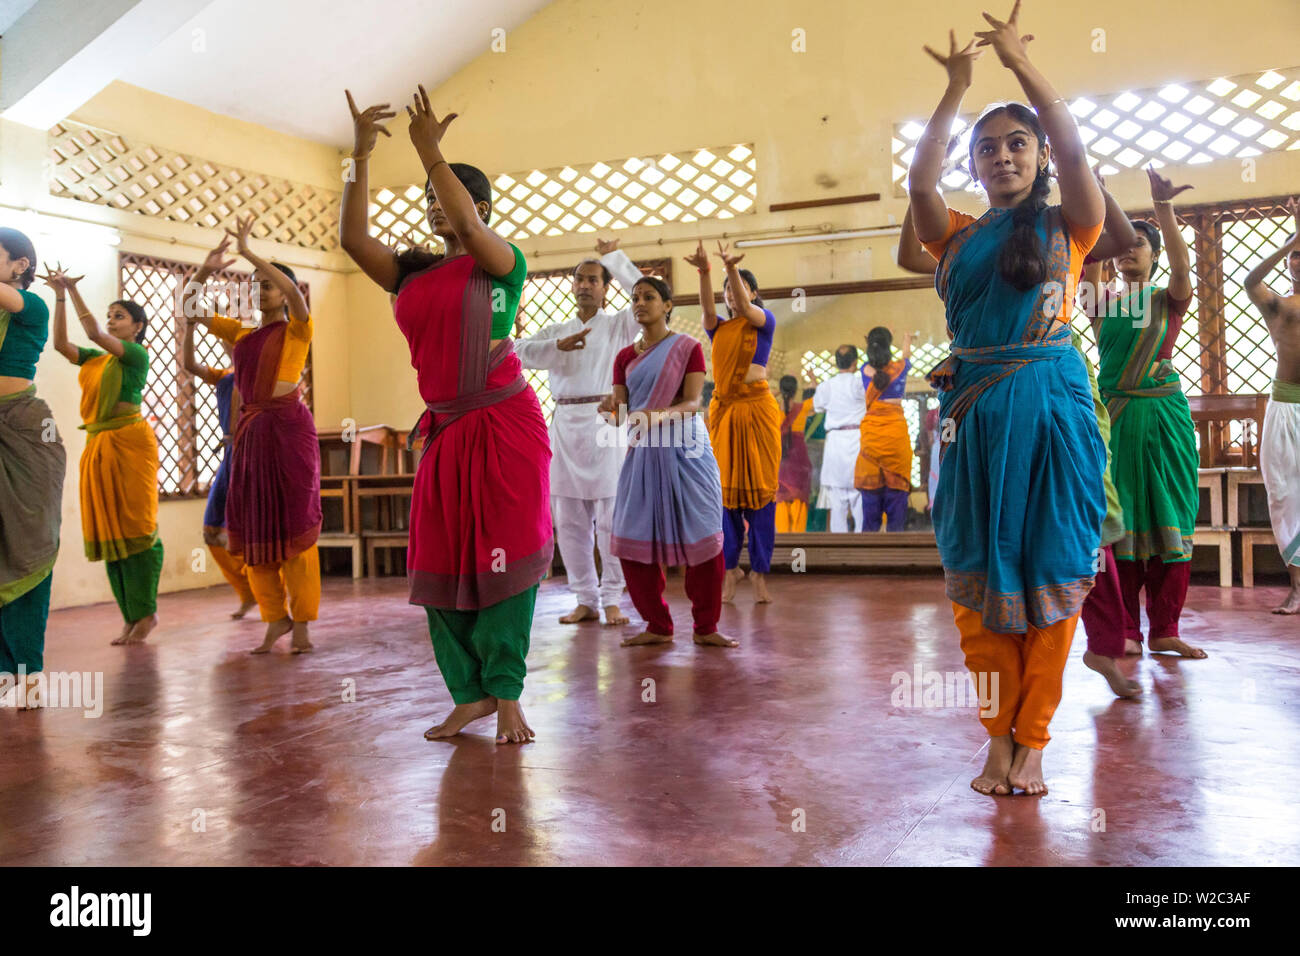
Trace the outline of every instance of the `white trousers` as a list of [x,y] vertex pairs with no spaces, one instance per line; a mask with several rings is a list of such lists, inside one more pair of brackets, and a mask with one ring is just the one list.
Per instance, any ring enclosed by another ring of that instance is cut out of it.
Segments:
[[[610,551],[610,542],[615,499],[611,497],[592,500],[571,497],[551,496],[557,544],[567,573],[568,586],[579,604],[596,609],[619,604],[624,588],[624,578],[620,562]],[[598,580],[592,546],[598,546],[602,564],[602,572]]]
[[857,533],[863,530],[862,492],[853,486],[848,488],[834,486],[823,485],[821,489],[821,500],[826,502],[829,509],[829,532],[849,532],[847,520],[849,514],[852,514],[854,521],[854,529]]

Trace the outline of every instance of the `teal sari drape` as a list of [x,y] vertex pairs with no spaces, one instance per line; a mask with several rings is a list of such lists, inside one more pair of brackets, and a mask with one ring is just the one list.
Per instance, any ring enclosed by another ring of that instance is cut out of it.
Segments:
[[936,289],[946,305],[948,328],[953,337],[949,356],[930,375],[940,390],[941,433],[953,436],[943,446],[933,516],[950,601],[981,612],[985,628],[1002,633],[1025,633],[1028,625],[1042,628],[1077,614],[1092,585],[1106,503],[1103,482],[1106,459],[1085,364],[1072,345],[1069,330],[1055,323],[1075,288],[1069,237],[1057,206],[1040,211],[1036,229],[1048,253],[1047,281],[1022,293],[1006,282],[998,272],[998,254],[1012,232],[1012,210],[994,209],[956,233],[948,243],[936,274]]

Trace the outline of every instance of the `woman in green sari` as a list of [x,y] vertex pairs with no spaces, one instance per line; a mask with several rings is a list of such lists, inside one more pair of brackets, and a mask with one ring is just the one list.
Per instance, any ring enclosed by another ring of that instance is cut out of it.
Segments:
[[[1126,647],[1129,653],[1141,653],[1139,594],[1145,587],[1149,622],[1148,647],[1153,652],[1173,652],[1189,658],[1206,658],[1205,652],[1180,640],[1178,622],[1187,592],[1198,498],[1197,480],[1198,456],[1189,406],[1171,362],[1172,351],[1193,295],[1189,252],[1172,209],[1172,199],[1191,186],[1174,187],[1168,179],[1147,168],[1159,230],[1147,223],[1134,221],[1139,241],[1115,260],[1123,285],[1120,294],[1102,293],[1088,310],[1098,340],[1100,359],[1098,381],[1111,421],[1110,445],[1114,483],[1124,515],[1124,536],[1113,544],[1124,605],[1128,613]],[[1162,238],[1169,255],[1169,283],[1164,289],[1150,282],[1158,265]],[[1090,264],[1085,277],[1097,289],[1101,262]]]

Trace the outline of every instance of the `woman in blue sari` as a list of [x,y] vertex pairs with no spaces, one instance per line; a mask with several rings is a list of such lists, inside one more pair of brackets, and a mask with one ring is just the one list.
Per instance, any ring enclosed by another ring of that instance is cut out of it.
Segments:
[[[978,219],[948,208],[938,186],[948,137],[973,71],[975,40],[960,50],[952,32],[948,57],[925,49],[948,70],[948,87],[916,151],[908,184],[916,236],[939,261],[935,287],[945,302],[952,350],[930,377],[941,393],[944,441],[934,512],[936,534],[963,652],[977,687],[990,702],[980,715],[991,740],[986,766],[970,785],[984,794],[1045,793],[1041,757],[1051,717],[1059,703],[1064,669],[1082,603],[1091,587],[1105,506],[1103,479],[1106,461],[1084,362],[1073,347],[1067,323],[1081,262],[1100,234],[1105,210],[1102,193],[1087,165],[1085,151],[1066,103],[1030,62],[1018,25],[1018,0],[1007,23],[984,14],[992,29],[975,35],[1015,74],[1034,110],[1015,103],[988,110],[973,127],[970,140],[970,170],[987,194],[991,208]],[[1061,205],[1049,206],[1049,160],[1056,163]]]
[[633,604],[646,622],[646,631],[622,642],[624,646],[673,642],[673,622],[663,595],[665,581],[662,566],[684,566],[685,590],[692,603],[695,644],[734,647],[739,643],[717,633],[724,573],[721,481],[706,427],[698,414],[706,369],[701,345],[693,338],[667,330],[672,308],[671,291],[663,279],[644,277],[633,287],[632,308],[643,334],[615,357],[612,394],[600,405],[600,415],[627,422],[629,450],[619,474],[610,549],[620,560]]

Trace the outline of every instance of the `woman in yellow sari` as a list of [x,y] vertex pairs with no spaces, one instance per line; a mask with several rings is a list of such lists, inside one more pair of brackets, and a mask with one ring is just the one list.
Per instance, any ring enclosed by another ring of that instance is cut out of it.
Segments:
[[123,628],[113,645],[142,642],[157,624],[156,601],[164,549],[158,535],[158,445],[151,426],[141,416],[142,395],[150,360],[143,344],[148,322],[146,312],[132,300],[117,300],[107,308],[107,331],[102,331],[75,286],[82,277],[69,276],[58,266],[47,282],[67,293],[88,337],[98,348],[79,348],[68,341],[64,297],[57,296],[53,324],[54,348],[80,369],[82,428],[89,434],[80,462],[80,501],[86,558],[105,561],[110,587],[124,619]]
[[685,260],[699,271],[702,326],[712,342],[712,359],[715,387],[709,403],[708,431],[720,472],[724,507],[724,558],[727,571],[721,600],[731,601],[738,579],[744,576],[738,566],[741,545],[748,527],[748,547],[757,603],[771,602],[765,579],[769,571],[774,542],[779,469],[781,461],[781,413],[765,377],[775,329],[775,316],[763,307],[754,273],[737,268],[743,256],[731,255],[720,242],[718,254],[725,268],[724,295],[729,317],[720,320],[715,308],[707,258],[699,242],[695,254]]
[[863,531],[879,531],[883,516],[886,532],[904,531],[914,450],[901,404],[910,365],[910,355],[914,332],[905,336],[900,359],[892,359],[892,333],[886,327],[875,327],[867,336],[866,349],[869,365],[862,371],[870,380],[866,392],[866,412],[861,424],[859,457],[855,469],[855,485],[863,494]]

